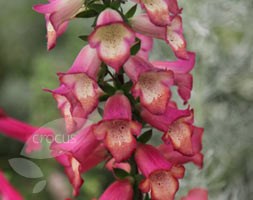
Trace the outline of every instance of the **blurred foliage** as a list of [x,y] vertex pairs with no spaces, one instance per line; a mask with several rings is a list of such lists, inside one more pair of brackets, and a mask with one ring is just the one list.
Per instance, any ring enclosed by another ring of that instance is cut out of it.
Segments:
[[[185,33],[189,49],[197,52],[197,63],[194,73],[195,78],[194,85],[193,97],[190,103],[195,110],[197,125],[205,127],[204,148],[205,156],[205,167],[201,172],[190,163],[186,178],[181,182],[182,186],[178,196],[186,193],[191,187],[207,187],[210,192],[210,200],[242,200],[250,199],[253,195],[253,180],[252,135],[253,125],[252,121],[253,111],[252,107],[253,99],[253,24],[251,20],[253,16],[253,4],[252,0],[231,1],[221,0],[212,1],[206,0],[183,1],[179,0],[179,4],[184,7],[183,16]],[[53,89],[58,86],[57,72],[63,72],[70,67],[77,54],[85,44],[78,36],[87,35],[90,31],[91,20],[78,19],[72,22],[67,31],[58,41],[57,47],[49,53],[46,51],[45,24],[43,16],[32,11],[31,6],[39,1],[27,0],[25,1],[1,1],[0,22],[1,26],[0,33],[0,105],[12,116],[39,126],[58,118],[59,114],[54,101],[50,94],[41,90],[45,88]],[[8,163],[8,159],[18,157],[23,145],[0,135],[0,166],[7,174],[12,183],[19,189],[26,199],[57,199],[49,187],[44,191],[38,194],[32,194],[33,187],[40,180],[31,180],[18,175],[11,169]],[[87,199],[98,195],[112,179],[111,175],[105,172],[102,165],[85,175],[85,184],[81,194]],[[33,160],[43,171],[48,180],[56,171],[60,171],[60,176],[64,175],[62,169],[52,158],[47,160]],[[158,40],[153,51],[153,59],[164,59],[173,58],[172,54],[168,47]],[[70,193],[70,184],[66,181],[58,181],[59,184],[66,184]]]

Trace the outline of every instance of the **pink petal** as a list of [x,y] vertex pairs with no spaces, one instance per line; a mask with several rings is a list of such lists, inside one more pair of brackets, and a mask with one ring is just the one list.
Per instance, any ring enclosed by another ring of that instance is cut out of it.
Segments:
[[59,29],[60,25],[74,17],[82,7],[84,2],[83,0],[54,0],[56,1],[51,1],[47,4],[42,4],[36,5],[32,8],[36,11],[40,13],[46,14],[50,14],[50,20],[53,26],[56,31]]
[[3,113],[3,110],[0,115],[0,132],[7,136],[20,141],[26,143],[26,152],[29,153],[36,150],[39,150],[41,147],[40,141],[34,141],[35,137],[51,136],[53,135],[53,131],[52,130],[48,128],[44,128],[34,127],[30,125],[10,117],[9,117]]
[[131,183],[127,180],[122,180],[124,181],[116,181],[108,187],[99,199],[100,200],[132,200],[133,198],[134,193],[133,190]]
[[202,149],[202,139],[204,130],[203,128],[195,127],[194,125],[193,129],[194,127],[192,138],[193,151],[196,153],[199,153]]
[[170,87],[173,83],[173,74],[171,71],[167,71],[163,72],[162,71],[158,72],[148,72],[144,73],[140,76],[138,81],[136,85],[134,86],[132,90],[133,94],[135,97],[139,96],[140,98],[141,105],[143,106],[152,113],[155,114],[163,114],[166,110],[167,104],[171,96]]
[[68,141],[61,143],[56,143],[56,142],[51,145],[52,153],[55,157],[57,161],[61,163],[64,167],[70,181],[73,186],[74,191],[73,192],[74,196],[77,196],[80,188],[83,182],[81,175],[83,173],[94,167],[98,164],[106,159],[107,155],[106,149],[101,144],[94,136],[91,127],[87,127],[81,131],[74,137]]
[[137,144],[136,140],[133,136],[133,131],[131,126],[131,122],[130,122],[126,120],[112,120],[108,121],[103,121],[99,124],[97,126],[94,130],[94,134],[96,135],[98,139],[104,139],[105,146],[107,147],[110,152],[117,162],[120,162],[129,158],[135,149]]
[[175,74],[175,85],[179,86],[178,87],[178,93],[180,97],[184,100],[184,104],[186,104],[190,98],[191,97],[191,93],[193,85],[193,78],[191,74]]
[[130,22],[131,26],[133,29],[135,31],[144,35],[152,37],[161,39],[165,39],[166,37],[166,27],[162,27],[154,25],[150,20],[148,16],[146,14],[143,14],[136,16],[131,19]]
[[108,170],[113,172],[113,171],[115,168],[124,170],[125,171],[129,173],[130,173],[131,169],[131,167],[129,163],[127,162],[119,162],[121,163],[115,162],[117,161],[113,158],[111,159],[107,162],[105,166]]
[[101,60],[102,60],[108,65],[115,69],[117,73],[121,67],[128,58],[129,58],[130,54],[130,49],[135,40],[135,35],[133,31],[125,24],[122,22],[115,22],[107,25],[97,26],[94,31],[90,34],[89,39],[89,43],[92,48],[96,48],[99,56]]
[[155,115],[148,111],[147,109],[143,108],[142,107],[141,115],[144,120],[151,125],[160,130],[166,132],[168,131],[170,125],[176,120],[182,117],[185,117],[190,115],[190,111],[188,109],[186,110],[179,110],[176,108],[171,107],[168,103],[168,105],[167,108],[164,114],[160,115]]
[[150,174],[155,171],[160,170],[168,170],[172,167],[171,163],[167,161],[163,155],[154,147],[150,145],[146,145],[140,144],[137,149],[135,153],[135,160],[139,169],[145,177],[149,177]]
[[181,10],[183,10],[179,8],[177,0],[168,0],[168,4],[169,10],[172,14],[176,15],[181,14]]
[[180,16],[176,16],[172,21],[171,25],[168,25],[167,28],[167,35],[166,39],[168,43],[171,47],[177,57],[184,59],[189,59],[186,48],[186,42],[183,36],[182,19]]
[[50,14],[45,14],[46,23],[47,33],[47,47],[48,51],[54,48],[56,44],[57,38],[58,37],[63,34],[66,30],[68,25],[68,22],[65,22],[58,27],[60,28],[56,31],[53,26],[49,18],[50,16]]
[[140,75],[145,72],[150,71],[155,68],[150,63],[143,58],[138,56],[131,56],[128,60],[124,65],[124,69],[126,73],[131,80],[136,83],[137,82]]
[[123,20],[120,14],[115,10],[108,8],[107,9],[100,13],[100,14],[97,20],[96,25],[99,26],[108,24],[118,22],[123,22]]
[[3,173],[3,172],[0,171],[0,182],[1,186],[0,191],[0,196],[2,200],[23,200],[23,198],[13,187],[5,177]]
[[171,70],[175,73],[183,74],[185,73],[189,73],[193,68],[195,64],[195,60],[196,56],[195,53],[191,52],[187,52],[189,59],[181,59],[179,58],[175,61],[152,61],[153,66],[159,69],[167,70]]
[[191,138],[192,138],[193,127],[187,123],[176,121],[170,125],[169,130],[164,134],[163,139],[165,141],[171,141],[173,145],[174,148],[183,154],[188,155],[193,155],[193,150]]
[[91,78],[95,80],[97,79],[97,76],[101,63],[100,59],[99,59],[95,49],[93,49],[88,45],[86,45],[80,52],[76,58],[73,64],[69,70],[68,69],[68,73],[85,73]]
[[132,116],[131,106],[129,101],[125,95],[119,93],[109,98],[106,103],[104,108],[103,119],[106,120],[120,119],[131,120]]
[[61,83],[60,87],[52,91],[48,90],[50,93],[51,91],[53,95],[58,104],[58,108],[62,111],[61,112],[65,119],[66,123],[66,128],[68,133],[71,133],[81,128],[85,122],[89,114],[94,111],[97,106],[99,102],[98,100],[101,93],[101,91],[96,82],[84,73],[65,73],[67,74],[60,73],[59,78]]
[[173,148],[172,144],[163,144],[158,147],[158,149],[161,151],[168,161],[172,163],[177,165],[178,163],[179,165],[184,164],[190,162],[192,162],[197,166],[200,168],[204,167],[203,166],[203,156],[201,153],[197,153],[192,156],[188,156],[184,155],[177,151],[173,149]]
[[163,170],[159,170],[151,174],[149,178],[151,187],[151,198],[155,200],[174,200],[175,194],[177,191],[179,187],[179,183],[177,179],[168,171]]
[[137,54],[137,56],[139,56],[145,59],[148,59],[149,58],[149,54],[153,48],[153,38],[148,36],[143,35],[139,33],[136,33],[136,37],[140,39],[141,41],[141,47]]
[[150,20],[155,24],[159,26],[165,26],[170,23],[170,13],[168,5],[168,0],[140,0],[141,3],[144,8],[148,14]]
[[208,200],[208,191],[205,189],[199,188],[195,188],[191,190],[190,190],[187,196],[186,197],[182,197],[181,200]]

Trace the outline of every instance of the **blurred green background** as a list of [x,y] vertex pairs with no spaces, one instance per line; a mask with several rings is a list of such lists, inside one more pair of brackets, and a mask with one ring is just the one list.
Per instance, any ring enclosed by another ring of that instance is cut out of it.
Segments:
[[[247,0],[218,0],[214,1],[206,0],[197,0],[187,1],[179,0],[179,4],[184,8],[183,13],[184,28],[189,50],[197,52],[197,62],[194,72],[194,89],[192,95],[191,105],[195,108],[196,124],[205,128],[204,144],[205,162],[204,170],[200,171],[189,163],[186,177],[181,183],[182,187],[179,192],[179,196],[193,187],[208,187],[211,200],[250,200],[253,195],[253,160],[252,156],[253,148],[252,132],[253,128],[253,111],[252,107],[253,99],[253,26],[252,20],[253,16],[253,0]],[[58,39],[57,47],[50,53],[46,51],[45,24],[43,16],[32,11],[31,7],[39,2],[34,0],[24,0],[20,1],[0,1],[1,10],[0,18],[0,106],[11,116],[38,126],[59,118],[59,114],[55,102],[50,94],[42,91],[43,88],[55,89],[58,85],[57,72],[63,72],[70,67],[77,54],[85,44],[78,36],[88,34],[91,30],[90,26],[92,20],[77,19],[71,23],[66,33]],[[29,200],[55,199],[59,200],[70,194],[71,188],[63,173],[62,167],[57,164],[53,159],[41,160],[32,159],[43,171],[44,177],[40,179],[29,179],[21,176],[14,172],[8,164],[8,159],[23,157],[19,155],[24,145],[0,135],[0,168],[5,171],[12,184]],[[76,199],[89,199],[99,194],[108,182],[112,180],[111,175],[106,173],[101,166],[85,175],[86,182],[82,190],[82,198]],[[172,55],[167,46],[160,41],[155,43],[153,54],[153,59],[168,59],[168,55]],[[46,179],[48,183],[46,189],[36,195],[32,193],[34,187],[39,181]]]

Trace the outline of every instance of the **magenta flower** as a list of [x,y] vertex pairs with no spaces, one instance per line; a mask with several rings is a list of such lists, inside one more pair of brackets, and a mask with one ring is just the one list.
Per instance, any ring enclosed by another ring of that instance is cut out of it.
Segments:
[[180,118],[176,120],[168,127],[169,129],[164,133],[163,138],[164,142],[166,143],[170,143],[173,145],[174,149],[185,155],[190,156],[192,156],[200,152],[202,148],[201,142],[202,140],[203,130],[204,129],[193,126],[193,111],[191,111],[189,116],[185,116]]
[[39,4],[34,6],[33,9],[38,12],[44,14],[45,14],[47,31],[48,45],[48,50],[52,49],[55,46],[57,37],[59,36],[66,31],[67,25],[70,20],[75,17],[75,16],[83,7],[84,0],[49,0],[49,4]]
[[174,14],[175,15],[180,14],[181,11],[178,6],[177,1],[178,0],[138,0],[141,5],[143,9],[145,9],[147,13],[150,20],[156,25],[161,26],[165,26],[171,23],[171,20]]
[[147,193],[147,192],[151,191],[151,199],[160,200],[173,200],[176,192],[177,192],[179,185],[178,179],[184,176],[184,167],[172,167],[172,164],[168,161],[166,159],[156,148],[150,145],[139,145],[137,149],[135,154],[135,158],[137,165],[139,169],[146,178],[140,183],[139,187],[143,193]]
[[5,177],[3,173],[3,172],[0,171],[0,186],[1,184],[0,191],[0,199],[3,200],[23,200],[23,198],[13,187],[8,181]]
[[41,147],[40,141],[35,141],[36,136],[42,137],[45,136],[51,136],[53,135],[53,131],[47,128],[44,128],[34,127],[30,125],[20,121],[8,116],[0,109],[0,132],[5,135],[12,138],[24,143],[26,143],[26,152],[29,153],[36,150],[39,150]]
[[98,71],[101,63],[97,56],[96,51],[91,48],[87,44],[81,51],[78,55],[72,66],[67,73],[58,73],[60,82],[60,87],[54,90],[46,90],[52,93],[58,104],[58,108],[59,108],[66,122],[66,129],[69,134],[81,128],[85,122],[89,114],[94,111],[97,106],[99,102],[98,100],[102,92],[98,85],[96,80]]
[[182,197],[181,200],[208,200],[208,193],[206,189],[198,188],[193,188],[195,189],[190,190],[187,196],[186,197]]
[[189,58],[186,48],[187,45],[183,35],[182,18],[179,16],[174,17],[169,25],[165,26],[158,26],[152,23],[146,14],[142,14],[138,16],[137,16],[132,19],[131,20],[131,25],[133,29],[134,30],[139,33],[152,37],[160,39],[165,40],[170,47],[178,58],[187,59]]
[[56,160],[60,163],[65,167],[65,171],[70,181],[73,186],[73,195],[76,196],[79,194],[79,190],[83,182],[83,180],[80,174],[84,173],[106,159],[108,155],[106,150],[101,142],[97,140],[93,134],[91,126],[90,126],[80,131],[77,135],[70,140],[63,143],[58,143],[54,142],[51,146],[52,151],[52,155],[56,158]]
[[99,199],[100,200],[132,200],[133,198],[133,189],[131,184],[129,180],[118,180],[111,184],[105,191]]
[[132,121],[132,117],[131,108],[130,104],[127,98],[122,94],[116,94],[108,99],[105,105],[104,109],[103,120],[97,124],[94,128],[94,133],[98,140],[103,140],[105,145],[108,149],[117,162],[120,162],[129,158],[135,149],[136,147],[136,140],[134,136],[138,136],[141,131],[141,126],[138,122]]
[[155,114],[162,114],[165,112],[167,104],[171,96],[170,87],[174,83],[173,76],[173,72],[166,70],[167,71],[157,70],[151,64],[142,58],[137,56],[133,56],[125,63],[124,68],[125,72],[130,78],[133,81],[134,85],[132,89],[132,93],[134,97],[140,97],[141,105],[151,112]]
[[89,39],[89,43],[92,48],[96,48],[100,59],[113,68],[118,72],[121,67],[124,63],[130,56],[130,49],[135,40],[135,35],[128,25],[124,23],[122,18],[118,12],[109,8],[101,12],[97,20],[95,30],[90,34]]
[[166,110],[163,114],[159,115],[156,115],[144,108],[142,108],[141,113],[143,120],[159,130],[164,132],[168,131],[169,127],[173,122],[182,117],[186,117],[190,115],[190,111],[188,109],[186,110],[180,110],[175,107],[170,101],[167,105]]
[[200,168],[204,167],[203,166],[203,154],[199,152],[202,150],[200,148],[198,152],[197,150],[194,155],[190,156],[185,155],[176,150],[174,150],[173,145],[170,143],[166,143],[168,144],[162,144],[158,147],[159,151],[161,151],[165,158],[169,161],[175,165],[182,165],[187,163],[190,162],[194,163],[194,164]]
[[188,54],[189,60],[179,59],[176,61],[152,61],[153,66],[159,69],[165,70],[169,70],[173,71],[174,75],[174,83],[178,88],[178,93],[184,101],[185,105],[187,103],[191,96],[192,84],[192,76],[190,73],[193,68],[195,64],[195,53],[191,52],[188,52]]

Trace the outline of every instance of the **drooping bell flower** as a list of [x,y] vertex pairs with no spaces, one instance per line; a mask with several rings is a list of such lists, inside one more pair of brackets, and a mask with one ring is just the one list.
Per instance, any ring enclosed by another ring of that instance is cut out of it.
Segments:
[[119,180],[117,181],[116,181],[109,186],[101,196],[99,199],[100,200],[132,200],[133,198],[134,193],[133,188],[129,180]]
[[161,144],[158,148],[160,151],[168,161],[176,165],[182,165],[191,162],[193,163],[200,168],[204,167],[203,166],[203,154],[197,151],[194,155],[190,156],[185,155],[174,149],[171,143],[166,143],[168,144]]
[[52,154],[58,162],[64,166],[66,174],[67,174],[70,181],[73,187],[73,196],[78,196],[80,188],[83,183],[83,178],[82,180],[81,174],[85,172],[94,167],[101,162],[107,159],[108,154],[104,146],[101,142],[96,139],[92,131],[92,127],[88,126],[82,130],[74,137],[69,140],[62,143],[58,143],[54,142],[51,146]]
[[52,93],[65,120],[66,124],[66,129],[69,134],[81,128],[85,122],[89,114],[94,111],[97,106],[99,102],[99,97],[102,93],[102,91],[99,87],[96,80],[97,79],[97,75],[101,62],[98,57],[96,51],[87,45],[81,51],[78,55],[71,68],[65,73],[58,73],[60,84],[59,88],[52,90],[46,90]]
[[166,110],[163,114],[159,115],[156,115],[152,113],[148,110],[144,108],[142,108],[141,113],[141,115],[144,121],[145,121],[154,127],[161,131],[165,132],[169,130],[169,126],[176,120],[182,117],[186,117],[190,115],[190,111],[188,109],[184,110],[180,110],[177,108],[173,106],[171,102],[170,101],[167,105]]
[[147,13],[150,20],[151,21],[156,25],[161,26],[165,26],[171,23],[171,20],[174,14],[175,15],[180,14],[181,10],[182,9],[179,9],[177,2],[177,0],[137,0],[141,5],[143,9],[145,9]]
[[140,171],[146,178],[140,183],[139,187],[142,192],[147,193],[151,191],[151,199],[160,200],[174,200],[175,193],[177,192],[179,185],[178,179],[183,178],[184,174],[184,167],[180,166],[174,166],[169,162],[165,158],[154,146],[148,145],[140,144],[137,149],[135,155],[135,160]]
[[105,145],[117,162],[123,161],[129,158],[135,149],[136,147],[136,140],[134,136],[138,136],[141,131],[141,126],[138,122],[132,121],[132,115],[130,103],[126,96],[122,94],[118,93],[108,99],[104,107],[103,120],[98,123],[94,128],[94,133],[99,140],[103,140]]
[[151,61],[154,67],[164,70],[169,70],[173,71],[174,75],[174,83],[178,88],[178,93],[182,99],[183,99],[185,104],[187,103],[191,96],[192,86],[192,76],[190,73],[193,68],[195,64],[195,53],[191,52],[188,52],[188,58],[189,56],[189,60],[179,59],[175,61]]
[[68,25],[68,22],[65,22],[60,25],[58,29],[59,30],[55,30],[55,29],[52,24],[50,20],[50,14],[45,14],[46,25],[47,33],[47,49],[48,51],[52,49],[56,46],[57,38],[63,34],[66,30]]
[[208,200],[208,191],[206,189],[200,188],[195,188],[191,190],[190,190],[187,196],[186,197],[182,197],[181,200]]
[[179,58],[185,59],[189,59],[189,57],[186,49],[187,45],[183,35],[182,18],[179,16],[174,17],[169,25],[161,27],[162,26],[157,26],[152,23],[146,14],[142,14],[140,15],[135,17],[130,20],[130,23],[132,27],[135,31],[148,36],[160,39],[165,40],[171,48],[176,56]]
[[0,191],[0,199],[3,200],[23,200],[23,198],[13,187],[5,177],[3,173],[3,172],[0,171],[0,186],[1,184]]
[[187,156],[192,156],[200,152],[202,148],[202,142],[203,128],[200,128],[193,125],[193,117],[194,115],[192,109],[189,116],[184,116],[180,118],[179,118],[169,125],[168,130],[164,133],[163,138],[164,142],[167,143],[171,143],[174,149]]
[[37,136],[42,137],[51,136],[53,135],[53,131],[48,128],[40,127],[42,128],[32,126],[26,123],[25,123],[13,118],[6,115],[3,110],[0,109],[0,132],[8,137],[15,139],[21,142],[26,143],[26,152],[29,153],[33,151],[39,150],[41,148],[41,144],[40,141],[36,140]]
[[124,63],[130,56],[130,49],[132,45],[135,41],[135,34],[128,25],[124,23],[122,18],[120,14],[116,11],[109,8],[100,13],[97,20],[95,29],[90,35],[88,39],[89,43],[91,47],[97,49],[98,54],[101,60],[105,62],[105,63],[113,68],[118,72],[121,67]]
[[83,8],[84,0],[49,0],[49,4],[40,4],[33,6],[33,8],[36,12],[40,13],[45,14],[47,31],[48,45],[48,50],[52,49],[55,46],[57,37],[59,36],[66,31],[67,26],[68,22],[78,14]]
[[142,106],[143,106],[153,114],[162,114],[166,111],[166,107],[169,100],[171,96],[170,87],[173,83],[173,73],[170,71],[157,70],[148,62],[144,59],[140,57],[136,56],[132,56],[124,65],[124,69],[126,73],[130,78],[133,81],[134,85],[132,89],[132,93],[134,97],[140,97],[140,101]]

